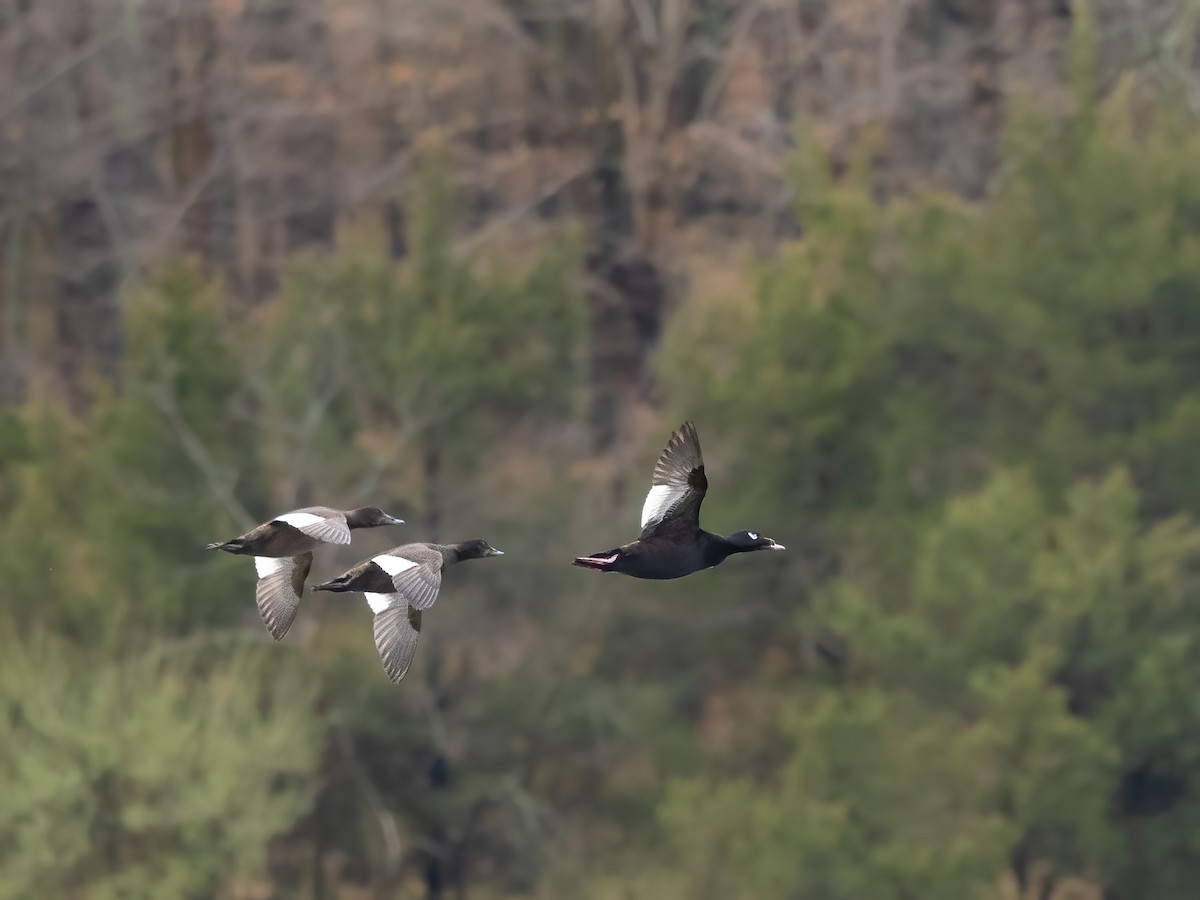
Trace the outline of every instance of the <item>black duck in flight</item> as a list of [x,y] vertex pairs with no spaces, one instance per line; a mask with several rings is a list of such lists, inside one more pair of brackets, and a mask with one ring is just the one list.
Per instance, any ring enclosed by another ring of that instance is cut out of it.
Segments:
[[718,565],[732,554],[763,550],[785,550],[784,546],[756,532],[743,530],[724,537],[702,530],[699,523],[699,512],[708,487],[696,428],[692,422],[685,422],[670,438],[655,467],[651,487],[643,506],[641,518],[642,531],[637,541],[613,549],[574,559],[573,565],[605,572],[616,572],[644,579],[675,579]]

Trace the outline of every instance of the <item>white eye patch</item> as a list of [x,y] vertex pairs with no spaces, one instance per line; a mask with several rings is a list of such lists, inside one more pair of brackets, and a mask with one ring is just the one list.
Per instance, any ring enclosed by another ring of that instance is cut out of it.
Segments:
[[747,532],[748,536],[753,540],[758,540],[759,538],[759,534],[752,532]]

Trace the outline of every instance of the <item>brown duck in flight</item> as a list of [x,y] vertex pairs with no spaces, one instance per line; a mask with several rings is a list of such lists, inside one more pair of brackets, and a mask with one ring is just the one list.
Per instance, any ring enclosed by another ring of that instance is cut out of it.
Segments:
[[485,540],[475,539],[451,545],[416,543],[399,546],[361,562],[340,576],[326,583],[314,586],[314,590],[338,592],[362,591],[374,614],[374,637],[383,668],[391,680],[397,683],[405,677],[414,656],[421,626],[422,612],[434,604],[439,594],[443,569],[460,561],[504,555]]
[[378,507],[365,507],[344,511],[323,507],[307,507],[280,515],[233,539],[207,545],[207,549],[220,549],[234,554],[254,556],[259,578],[256,589],[256,602],[261,618],[276,641],[282,639],[294,621],[312,561],[312,549],[324,544],[350,544],[352,529],[403,524],[403,520],[384,513]]

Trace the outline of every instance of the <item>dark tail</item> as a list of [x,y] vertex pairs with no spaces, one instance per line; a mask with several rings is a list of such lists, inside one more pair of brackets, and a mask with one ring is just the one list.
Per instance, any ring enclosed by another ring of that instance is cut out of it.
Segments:
[[312,591],[346,592],[354,589],[347,586],[347,579],[340,577],[327,582],[313,586]]
[[605,553],[600,553],[589,556],[574,559],[573,565],[600,571],[611,571],[620,556],[619,550],[613,550]]

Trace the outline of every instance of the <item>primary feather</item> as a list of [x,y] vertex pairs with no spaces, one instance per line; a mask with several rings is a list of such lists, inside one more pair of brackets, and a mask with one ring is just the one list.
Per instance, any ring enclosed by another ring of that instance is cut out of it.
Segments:
[[281,640],[287,633],[294,621],[300,604],[303,587],[312,563],[312,552],[306,552],[293,557],[276,558],[254,557],[259,579],[256,586],[256,604],[261,618],[274,639]]
[[344,514],[340,511],[322,507],[311,507],[279,515],[274,521],[281,522],[294,528],[320,542],[341,545],[349,544],[351,540],[351,532]]
[[697,432],[693,422],[684,423],[671,437],[655,465],[651,486],[644,503],[640,522],[643,532],[671,518],[687,519],[698,524],[699,510],[707,489],[707,481]]

